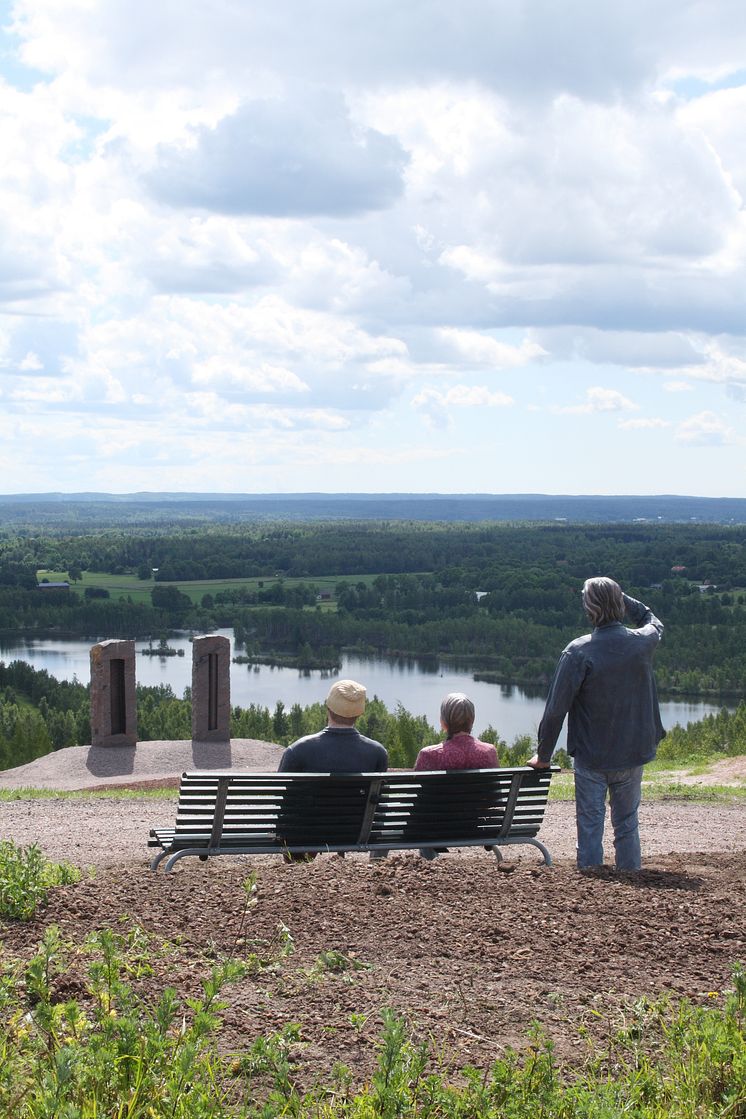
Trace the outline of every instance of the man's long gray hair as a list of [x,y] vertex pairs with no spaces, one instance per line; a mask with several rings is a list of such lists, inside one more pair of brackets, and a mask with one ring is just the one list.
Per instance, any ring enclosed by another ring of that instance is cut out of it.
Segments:
[[625,605],[621,588],[614,580],[606,577],[595,577],[586,581],[583,587],[582,598],[584,608],[594,628],[612,622],[621,622],[625,614]]

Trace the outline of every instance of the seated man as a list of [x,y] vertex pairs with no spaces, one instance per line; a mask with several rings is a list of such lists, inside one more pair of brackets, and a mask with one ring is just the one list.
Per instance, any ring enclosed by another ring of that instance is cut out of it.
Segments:
[[[353,680],[341,680],[332,685],[327,696],[327,727],[319,732],[299,739],[284,751],[277,772],[348,773],[386,771],[388,762],[387,752],[381,743],[363,736],[355,727],[355,722],[364,712],[366,701],[366,688]],[[284,857],[288,863],[306,862],[316,857],[314,852],[296,855],[287,852]],[[373,852],[371,858],[385,857],[386,852]],[[278,819],[278,834],[282,834],[283,823]]]
[[366,702],[366,688],[353,680],[340,680],[333,684],[326,698],[327,726],[320,732],[299,739],[284,751],[278,767],[278,772],[304,772],[343,773],[386,771],[388,763],[388,753],[382,744],[362,735],[355,727],[356,720],[363,714]]

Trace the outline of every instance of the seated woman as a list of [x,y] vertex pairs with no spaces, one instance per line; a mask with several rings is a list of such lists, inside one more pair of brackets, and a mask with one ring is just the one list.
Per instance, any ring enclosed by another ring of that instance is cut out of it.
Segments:
[[471,733],[475,718],[475,708],[473,702],[463,693],[450,693],[442,702],[440,711],[441,725],[447,736],[445,742],[426,747],[419,751],[415,764],[415,770],[444,770],[494,768],[498,765],[496,746],[475,739]]
[[[441,725],[447,736],[445,742],[423,748],[418,754],[415,764],[415,770],[450,770],[493,768],[499,765],[495,746],[474,738],[471,734],[475,717],[474,703],[463,693],[449,693],[442,702],[440,711]],[[447,848],[421,848],[419,853],[423,859],[434,860],[438,854],[447,852]]]

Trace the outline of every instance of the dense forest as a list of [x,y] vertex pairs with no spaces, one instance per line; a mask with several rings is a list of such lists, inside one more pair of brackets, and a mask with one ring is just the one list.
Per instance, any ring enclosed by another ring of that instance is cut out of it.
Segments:
[[542,581],[552,591],[599,571],[613,571],[620,582],[644,587],[670,579],[673,568],[683,570],[688,581],[746,588],[746,526],[614,525],[607,526],[362,522],[185,527],[172,532],[120,530],[76,532],[0,530],[0,575],[5,583],[34,587],[37,569],[71,570],[119,573],[134,571],[149,579],[154,568],[160,582],[278,575],[304,579],[328,575],[431,573],[465,572],[479,589],[512,589],[517,583]]
[[[292,658],[301,666],[336,659],[342,649],[389,654],[470,658],[477,672],[497,681],[545,687],[561,648],[585,627],[578,593],[585,577],[608,573],[660,615],[667,629],[656,663],[659,687],[668,693],[745,695],[746,691],[746,527],[713,525],[464,524],[342,521],[332,523],[183,526],[173,531],[71,531],[46,524],[35,531],[0,528],[0,631],[61,632],[92,638],[161,634],[180,627],[200,631],[233,626],[246,656]],[[124,574],[146,589],[140,602],[95,585],[75,590],[84,573]],[[41,569],[67,572],[73,587],[69,591],[39,590],[36,575]],[[323,609],[315,579],[333,579]],[[215,584],[215,580],[255,580],[251,585]],[[200,591],[201,581],[210,579],[211,590]]]

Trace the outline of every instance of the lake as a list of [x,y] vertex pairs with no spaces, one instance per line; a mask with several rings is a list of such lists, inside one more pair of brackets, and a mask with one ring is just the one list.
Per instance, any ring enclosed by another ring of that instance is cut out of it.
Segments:
[[[272,709],[280,699],[288,709],[297,701],[302,707],[324,699],[332,678],[354,678],[365,684],[370,696],[378,696],[390,710],[400,703],[414,715],[425,715],[432,726],[438,727],[440,702],[448,692],[465,691],[476,705],[478,732],[491,724],[510,745],[521,734],[535,735],[544,707],[544,696],[517,686],[476,682],[469,668],[444,661],[424,662],[412,659],[375,657],[343,654],[339,673],[301,672],[293,668],[231,664],[231,704],[245,707],[252,703]],[[0,638],[0,658],[6,662],[22,659],[37,669],[44,669],[58,679],[90,682],[89,653],[92,642],[69,638],[13,638]],[[137,683],[145,685],[170,685],[178,697],[191,683],[191,646],[187,634],[169,638],[170,646],[184,651],[184,656],[157,657],[141,655],[149,642],[137,640]],[[664,727],[696,721],[721,709],[722,704],[678,700],[660,702]],[[216,631],[233,641],[232,629]]]

